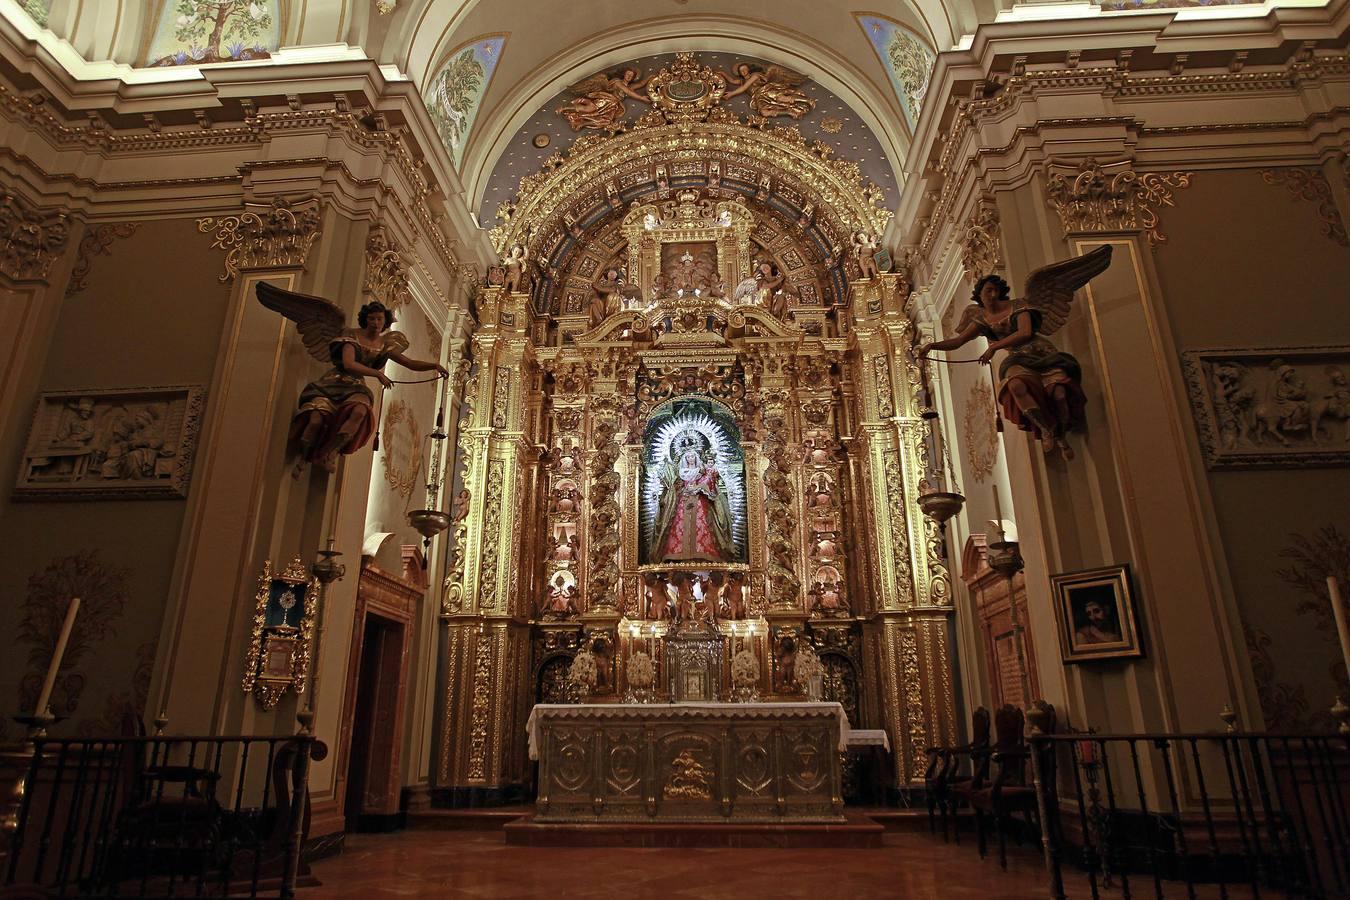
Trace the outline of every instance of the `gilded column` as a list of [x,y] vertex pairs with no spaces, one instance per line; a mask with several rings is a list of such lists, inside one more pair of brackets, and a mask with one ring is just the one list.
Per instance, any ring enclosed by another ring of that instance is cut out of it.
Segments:
[[[521,539],[526,511],[523,501],[536,462],[528,434],[530,427],[523,393],[533,368],[527,295],[492,286],[479,296],[480,324],[471,342],[475,370],[466,382],[465,397],[470,408],[459,436],[464,463],[461,525],[452,536],[454,558],[446,580],[442,613],[447,621],[445,704],[441,723],[438,786],[441,792],[490,797],[506,795],[524,779],[522,680],[528,667],[517,664],[528,658],[528,608],[521,589]],[[442,797],[442,801],[458,802],[466,797]]]
[[862,475],[861,506],[869,520],[863,530],[872,534],[874,598],[864,630],[883,722],[894,741],[897,787],[902,789],[923,779],[924,747],[949,741],[956,733],[952,682],[950,589],[938,527],[920,513],[915,503],[929,464],[926,449],[927,423],[919,417],[919,373],[908,352],[913,324],[903,310],[909,286],[903,275],[889,273],[852,283],[854,324],[850,376],[856,388],[852,448]]

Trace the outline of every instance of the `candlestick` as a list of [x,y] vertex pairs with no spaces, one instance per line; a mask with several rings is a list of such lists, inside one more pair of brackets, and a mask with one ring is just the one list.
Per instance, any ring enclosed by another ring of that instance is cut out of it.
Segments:
[[1337,580],[1335,576],[1328,576],[1326,579],[1344,662],[1350,672],[1350,623],[1348,623]]
[[56,678],[73,628],[73,624],[80,605],[80,598],[76,597],[71,600],[67,609],[61,632],[55,646],[46,676],[40,692],[34,713],[39,717],[46,714]]
[[996,530],[1000,542],[1004,542],[1005,536],[998,487],[995,483],[992,488],[996,520]]

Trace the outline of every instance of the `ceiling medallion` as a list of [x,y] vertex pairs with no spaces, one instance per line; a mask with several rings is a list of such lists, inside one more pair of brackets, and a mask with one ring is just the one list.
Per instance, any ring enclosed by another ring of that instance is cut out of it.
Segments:
[[727,90],[726,76],[707,65],[700,65],[689,52],[676,53],[676,61],[652,77],[646,84],[647,93],[655,109],[647,112],[638,121],[639,127],[669,123],[706,121]]

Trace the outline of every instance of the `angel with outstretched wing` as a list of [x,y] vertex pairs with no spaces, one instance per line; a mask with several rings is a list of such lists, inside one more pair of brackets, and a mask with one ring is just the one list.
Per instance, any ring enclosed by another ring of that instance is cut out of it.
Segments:
[[1042,267],[1028,277],[1023,299],[1011,300],[1008,283],[998,275],[986,275],[976,283],[971,303],[961,318],[955,337],[921,346],[918,351],[921,358],[934,350],[946,351],[958,349],[981,335],[990,342],[978,361],[988,365],[997,351],[1009,351],[999,367],[997,397],[1004,419],[1037,436],[1047,454],[1057,449],[1067,460],[1074,456],[1064,434],[1081,426],[1086,402],[1081,386],[1081,366],[1073,356],[1057,349],[1047,337],[1061,328],[1068,318],[1075,291],[1110,266],[1112,246],[1104,245],[1084,255]]
[[750,96],[749,103],[755,113],[764,118],[785,115],[798,120],[814,108],[816,101],[799,89],[808,79],[804,76],[777,65],[758,68],[742,63],[734,67],[735,73],[721,72],[722,76],[734,87],[725,93],[723,100],[748,92]]
[[357,328],[347,328],[342,310],[326,299],[285,290],[266,282],[257,283],[257,297],[264,306],[294,321],[309,355],[332,367],[302,390],[291,428],[291,439],[301,455],[295,471],[297,476],[305,463],[316,463],[329,472],[335,471],[338,454],[353,454],[368,442],[377,424],[373,413],[374,396],[364,379],[373,377],[387,390],[394,382],[382,372],[385,364],[390,359],[413,371],[437,371],[441,378],[448,377],[447,369],[435,362],[414,359],[404,355],[410,343],[401,332],[389,330],[395,319],[393,312],[378,301],[360,307]]
[[638,69],[626,68],[616,77],[602,72],[571,86],[568,90],[575,98],[554,111],[568,120],[574,131],[591,128],[612,132],[622,130],[625,113],[625,98],[646,102],[650,102],[648,97],[639,92],[649,79],[640,79]]

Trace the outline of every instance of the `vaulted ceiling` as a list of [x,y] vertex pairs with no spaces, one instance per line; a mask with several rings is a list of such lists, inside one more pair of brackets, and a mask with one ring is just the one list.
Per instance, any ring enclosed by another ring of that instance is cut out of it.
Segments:
[[[210,65],[257,65],[325,58],[369,58],[383,65],[386,77],[410,80],[421,92],[439,128],[455,175],[436,180],[460,187],[460,201],[486,229],[494,224],[496,207],[511,196],[520,179],[579,136],[554,110],[569,97],[568,87],[594,75],[632,64],[650,73],[681,51],[690,51],[721,69],[743,61],[761,68],[776,65],[808,77],[803,90],[817,103],[802,121],[774,120],[798,126],[809,141],[822,140],[835,154],[858,163],[865,180],[880,187],[883,206],[894,210],[904,189],[906,156],[934,53],[954,46],[1011,0],[881,0],[866,8],[819,0],[580,0],[148,0],[134,4],[103,0],[12,0],[88,62],[110,61],[123,67],[154,69],[162,79],[184,78]],[[451,84],[449,70],[471,77]]]

